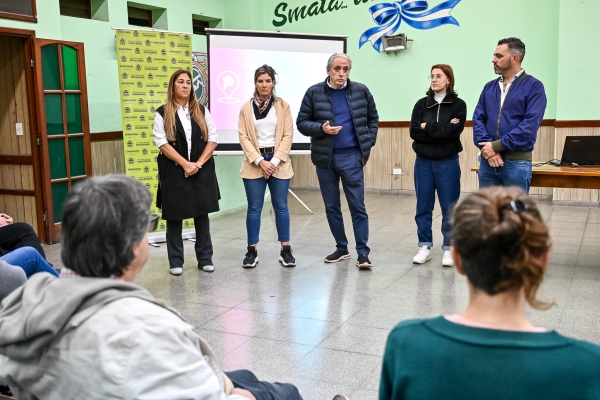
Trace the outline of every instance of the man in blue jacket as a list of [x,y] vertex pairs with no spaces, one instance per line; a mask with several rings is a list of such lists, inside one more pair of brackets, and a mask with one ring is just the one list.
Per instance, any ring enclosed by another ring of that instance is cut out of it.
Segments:
[[358,258],[356,265],[360,268],[371,268],[371,263],[368,257],[370,250],[367,245],[368,237],[368,217],[364,201],[364,167],[368,160],[371,148],[375,144],[379,119],[373,97],[365,85],[348,80],[352,63],[351,59],[344,53],[335,53],[329,58],[326,69],[328,77],[324,82],[313,85],[307,91],[303,99],[297,119],[297,128],[303,135],[311,137],[311,160],[315,166],[330,228],[336,242],[336,251],[325,258],[325,262],[332,263],[350,258],[341,209],[339,182],[341,181],[351,214]]
[[525,53],[525,45],[519,38],[507,38],[499,41],[492,60],[495,72],[500,78],[487,83],[482,92],[473,115],[473,124],[474,144],[481,149],[481,161],[478,175],[480,188],[491,186],[518,186],[529,192],[532,170],[532,152],[543,117],[547,101],[543,85],[540,81],[525,73],[521,66]]

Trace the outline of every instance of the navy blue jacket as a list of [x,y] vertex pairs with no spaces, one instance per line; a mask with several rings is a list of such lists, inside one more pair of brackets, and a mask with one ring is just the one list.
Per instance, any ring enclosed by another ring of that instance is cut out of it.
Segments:
[[[326,80],[321,83],[311,86],[304,96],[296,122],[297,127],[300,133],[311,138],[311,159],[314,165],[329,169],[333,148],[334,135],[328,135],[323,131],[322,126],[328,120],[331,126],[336,126],[333,105],[329,97],[329,88]],[[377,135],[379,118],[373,97],[365,85],[348,80],[347,100],[350,108],[363,160],[363,166],[367,163],[370,153],[371,147],[375,144]]]
[[531,152],[536,141],[538,129],[541,125],[547,102],[543,84],[535,78],[524,73],[513,82],[507,94],[502,108],[500,107],[501,95],[499,84],[500,78],[487,83],[482,92],[473,115],[473,132],[475,145],[480,148],[480,142],[491,142],[495,151],[501,153],[503,157],[511,158],[509,152]]

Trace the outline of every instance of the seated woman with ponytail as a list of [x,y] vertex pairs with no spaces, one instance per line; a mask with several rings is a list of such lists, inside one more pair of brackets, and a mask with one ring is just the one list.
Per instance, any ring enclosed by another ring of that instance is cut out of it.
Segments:
[[569,338],[529,323],[526,314],[526,305],[539,310],[550,308],[553,304],[540,301],[536,296],[544,275],[550,249],[549,232],[534,201],[518,188],[492,187],[469,195],[455,206],[452,221],[452,251],[457,270],[467,277],[470,291],[469,305],[462,313],[434,318],[405,321],[397,325],[389,336],[384,355],[379,400],[443,399],[600,399],[600,347],[590,343]]

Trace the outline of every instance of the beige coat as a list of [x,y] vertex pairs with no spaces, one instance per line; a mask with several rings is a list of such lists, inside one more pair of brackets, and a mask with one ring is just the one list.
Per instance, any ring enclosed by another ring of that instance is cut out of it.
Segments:
[[[289,153],[291,149],[293,138],[293,122],[289,104],[280,98],[275,97],[274,105],[277,117],[274,158],[275,157],[281,160],[272,176],[281,179],[291,179],[293,175],[293,170]],[[262,177],[262,169],[252,162],[261,156],[255,129],[252,105],[250,100],[243,105],[240,112],[238,128],[240,141],[241,146],[244,152],[244,156],[240,172],[241,177],[247,179],[256,179]]]

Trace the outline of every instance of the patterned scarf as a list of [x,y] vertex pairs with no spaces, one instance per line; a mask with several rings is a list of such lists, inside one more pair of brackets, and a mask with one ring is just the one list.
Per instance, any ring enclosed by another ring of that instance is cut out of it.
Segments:
[[273,104],[273,100],[272,96],[266,100],[262,100],[257,94],[253,99],[253,107],[254,113],[256,120],[264,119],[267,115],[270,109]]

